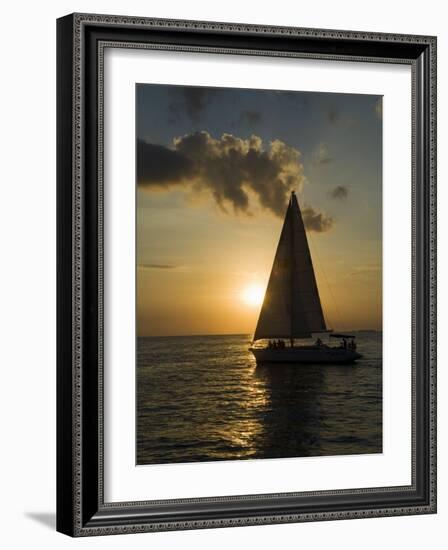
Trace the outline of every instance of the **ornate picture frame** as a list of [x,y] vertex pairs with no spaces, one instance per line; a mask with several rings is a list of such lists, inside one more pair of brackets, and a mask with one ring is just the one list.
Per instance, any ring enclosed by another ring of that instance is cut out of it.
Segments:
[[[57,530],[71,536],[82,536],[342,519],[436,513],[436,37],[190,21],[167,20],[105,15],[73,14],[57,20],[57,158],[57,249],[58,335],[57,364]],[[409,65],[412,72],[412,233],[412,357],[402,359],[412,361],[412,481],[411,485],[296,492],[188,498],[154,500],[149,492],[145,501],[106,502],[104,496],[104,286],[104,197],[103,178],[104,52],[107,47],[262,56]]]

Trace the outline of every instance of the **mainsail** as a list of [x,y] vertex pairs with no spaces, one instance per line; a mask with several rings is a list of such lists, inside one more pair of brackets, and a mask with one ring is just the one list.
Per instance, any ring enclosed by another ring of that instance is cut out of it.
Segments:
[[296,196],[293,191],[288,207],[264,299],[253,340],[269,338],[310,338],[313,332],[325,332],[326,328],[307,239],[302,217]]

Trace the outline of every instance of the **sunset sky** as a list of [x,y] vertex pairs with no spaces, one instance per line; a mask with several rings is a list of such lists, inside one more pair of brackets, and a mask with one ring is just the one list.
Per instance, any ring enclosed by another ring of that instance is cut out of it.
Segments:
[[382,117],[380,96],[192,87],[137,84],[137,328],[139,336],[254,333],[291,189],[296,191],[305,224],[327,325],[336,330],[381,329],[382,319],[381,273],[382,167]]

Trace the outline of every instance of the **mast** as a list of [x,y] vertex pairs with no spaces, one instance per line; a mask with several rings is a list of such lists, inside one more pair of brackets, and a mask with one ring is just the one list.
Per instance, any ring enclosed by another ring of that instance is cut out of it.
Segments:
[[[291,347],[294,347],[294,329],[293,325],[294,313],[294,306],[295,302],[294,297],[294,279],[293,275],[294,253],[294,241],[295,237],[294,232],[294,219],[292,216],[292,220],[290,226],[291,235],[290,258],[290,291],[291,295],[290,302],[290,343]],[[295,197],[295,192],[292,190],[290,198],[290,207],[292,208],[293,197]]]

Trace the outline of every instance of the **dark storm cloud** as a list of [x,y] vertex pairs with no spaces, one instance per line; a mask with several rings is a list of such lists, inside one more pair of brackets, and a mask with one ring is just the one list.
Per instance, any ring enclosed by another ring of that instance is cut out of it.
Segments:
[[265,148],[260,137],[252,136],[248,139],[242,139],[229,134],[223,134],[220,139],[215,139],[206,132],[197,132],[174,139],[173,149],[140,142],[138,147],[137,162],[138,184],[144,187],[184,184],[199,190],[206,189],[211,192],[217,204],[224,210],[229,206],[235,211],[250,214],[248,190],[256,195],[261,206],[279,216],[283,216],[291,189],[301,190],[304,178],[300,151],[276,139]]
[[159,185],[180,183],[183,179],[191,176],[194,171],[194,163],[187,157],[178,151],[159,145],[147,143],[141,140],[137,140],[137,176],[139,185]]
[[348,191],[347,187],[339,185],[333,189],[329,192],[330,197],[336,199],[346,199],[348,196]]
[[169,105],[169,109],[172,115],[177,119],[184,113],[190,118],[193,123],[198,123],[203,113],[212,99],[216,97],[220,92],[220,90],[196,87],[184,87],[180,88],[173,88],[172,91],[173,99]]
[[310,231],[321,232],[325,232],[330,230],[333,226],[334,221],[332,217],[327,216],[321,212],[316,211],[313,207],[305,207],[302,211],[302,215],[305,227]]
[[[138,184],[144,189],[182,184],[195,191],[209,191],[220,208],[226,212],[229,206],[233,211],[250,215],[249,194],[254,194],[263,208],[280,217],[284,216],[291,190],[301,191],[304,181],[303,167],[300,151],[277,139],[265,146],[260,137],[253,135],[248,139],[242,139],[229,134],[224,134],[218,139],[213,138],[208,132],[201,131],[173,139],[173,149],[147,144],[138,147]],[[309,229],[316,231],[325,231],[331,227],[332,220],[309,207],[306,216]],[[164,162],[172,164],[164,168]],[[160,153],[159,160],[153,157]]]

